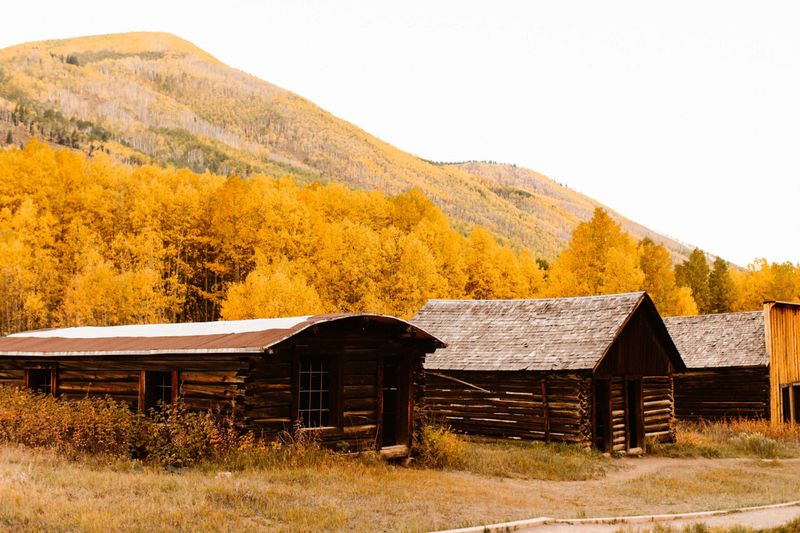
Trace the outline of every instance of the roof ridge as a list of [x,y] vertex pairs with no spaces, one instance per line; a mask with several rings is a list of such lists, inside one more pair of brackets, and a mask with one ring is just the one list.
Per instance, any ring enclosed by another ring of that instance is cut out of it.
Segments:
[[641,295],[646,293],[646,291],[630,291],[632,292],[606,294],[602,295],[584,295],[578,296],[556,297],[530,298],[511,298],[473,299],[465,298],[443,299],[434,298],[428,299],[427,303],[434,302],[516,302],[558,300],[591,299],[609,299],[613,297],[630,296],[640,297]]

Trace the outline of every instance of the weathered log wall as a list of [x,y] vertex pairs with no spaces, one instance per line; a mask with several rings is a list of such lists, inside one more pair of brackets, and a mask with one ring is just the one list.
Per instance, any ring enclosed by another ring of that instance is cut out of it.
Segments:
[[212,355],[207,357],[165,356],[106,357],[16,358],[0,358],[0,384],[22,386],[26,368],[47,367],[57,368],[57,394],[68,399],[82,398],[88,395],[109,396],[117,401],[125,403],[134,409],[138,409],[140,378],[141,371],[166,371],[177,370],[181,396],[185,404],[191,409],[203,409],[220,408],[227,411],[241,404],[244,398],[244,374],[250,366],[249,356],[238,356]]
[[647,376],[642,379],[642,392],[644,427],[644,437],[650,441],[669,442],[674,442],[675,438],[674,415],[675,410],[674,381],[671,376]]
[[591,378],[589,374],[570,374],[535,372],[448,371],[427,371],[425,393],[425,411],[430,416],[449,425],[459,432],[495,437],[580,443],[588,446],[591,442]]
[[353,450],[374,448],[380,437],[380,421],[382,409],[382,362],[385,358],[396,357],[405,360],[400,372],[408,371],[408,379],[400,380],[406,390],[411,385],[405,413],[401,413],[407,426],[400,434],[410,442],[413,431],[412,425],[419,426],[415,404],[422,399],[424,383],[423,365],[426,348],[417,343],[387,341],[385,337],[364,335],[350,338],[332,338],[321,334],[299,338],[295,341],[285,343],[273,354],[256,363],[247,378],[245,402],[245,416],[250,426],[268,436],[291,429],[297,409],[296,359],[305,355],[327,356],[331,362],[331,369],[336,375],[333,380],[337,389],[332,395],[331,409],[337,410],[332,415],[335,425],[318,431],[320,438],[325,444],[343,443]]
[[722,367],[724,368],[694,369],[675,375],[675,388],[676,418],[686,420],[697,420],[701,419],[714,420],[729,418],[748,418],[753,419],[770,418],[770,379],[768,367]]

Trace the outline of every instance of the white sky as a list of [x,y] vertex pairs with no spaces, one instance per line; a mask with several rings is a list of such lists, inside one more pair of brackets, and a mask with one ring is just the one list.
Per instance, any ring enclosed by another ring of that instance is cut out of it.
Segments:
[[3,4],[0,48],[26,41],[141,30],[170,32],[190,40],[224,62],[293,91],[400,148],[429,159],[447,161],[477,159],[516,163],[539,171],[601,201],[638,222],[742,265],[762,256],[775,261],[800,261],[800,2],[644,2],[445,1],[401,2],[200,2],[141,1],[125,3],[62,0]]

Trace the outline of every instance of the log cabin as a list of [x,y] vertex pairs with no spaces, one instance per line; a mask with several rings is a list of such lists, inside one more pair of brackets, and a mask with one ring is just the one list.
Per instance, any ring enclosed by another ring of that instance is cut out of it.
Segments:
[[609,452],[642,452],[645,440],[674,441],[674,413],[672,373],[686,369],[651,299],[643,292],[602,296],[547,299],[462,301],[458,300],[430,300],[412,322],[441,339],[447,346],[426,359],[425,411],[456,430],[486,437],[571,442]]
[[767,301],[761,311],[666,318],[665,322],[689,370],[675,375],[676,417],[688,420],[737,418],[769,419],[772,424],[791,423],[800,425],[800,303]]
[[159,403],[174,404],[179,398],[189,409],[219,409],[236,414],[247,428],[267,437],[292,429],[296,423],[316,431],[324,445],[353,450],[379,449],[386,455],[402,456],[409,452],[415,431],[424,382],[423,359],[444,344],[420,328],[395,317],[367,314],[344,314],[200,323],[68,328],[17,333],[0,339],[0,384],[25,387],[66,398],[79,398],[89,395],[107,395],[144,413]]

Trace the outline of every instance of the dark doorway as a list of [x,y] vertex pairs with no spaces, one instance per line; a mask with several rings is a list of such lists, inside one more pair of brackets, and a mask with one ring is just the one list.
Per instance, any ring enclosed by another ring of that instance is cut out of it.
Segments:
[[781,397],[782,421],[785,423],[789,423],[791,420],[791,405],[790,386],[783,386],[781,389]]
[[642,384],[641,380],[627,380],[627,408],[626,417],[628,441],[628,449],[641,448],[644,435],[642,405]]
[[595,418],[594,441],[595,448],[603,452],[609,451],[611,439],[611,434],[610,413],[611,409],[610,404],[610,382],[607,380],[595,380],[594,399]]
[[382,446],[390,446],[398,443],[399,387],[399,375],[400,365],[397,358],[386,358],[384,361],[383,374],[383,403],[382,426]]
[[411,395],[411,365],[409,359],[402,357],[384,357],[382,365],[380,425],[381,431],[380,443],[383,448],[398,445],[410,446],[411,432],[411,419],[410,414],[413,402]]
[[800,385],[793,385],[792,389],[793,399],[793,404],[794,410],[793,419],[795,423],[800,424]]

